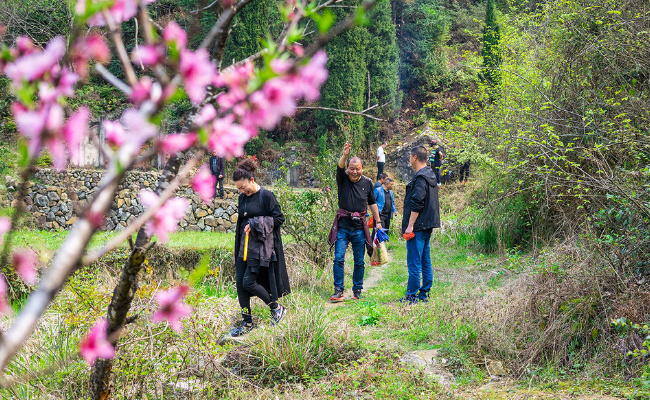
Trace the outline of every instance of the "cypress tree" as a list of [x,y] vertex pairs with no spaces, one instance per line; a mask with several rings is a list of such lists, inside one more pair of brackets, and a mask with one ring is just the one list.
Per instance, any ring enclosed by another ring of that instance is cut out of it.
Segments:
[[493,87],[500,85],[501,77],[500,71],[495,69],[500,67],[502,61],[501,52],[499,47],[500,37],[500,31],[496,19],[495,8],[495,4],[494,0],[487,0],[486,9],[486,17],[485,26],[483,30],[483,48],[481,53],[483,58],[483,75],[486,81]]

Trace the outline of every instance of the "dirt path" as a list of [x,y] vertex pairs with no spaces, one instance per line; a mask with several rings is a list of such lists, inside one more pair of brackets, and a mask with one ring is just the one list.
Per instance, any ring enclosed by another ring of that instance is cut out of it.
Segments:
[[[383,277],[384,270],[387,264],[380,266],[376,266],[366,267],[370,269],[369,270],[368,275],[364,279],[363,285],[364,289],[362,289],[366,292],[371,288],[377,286]],[[331,303],[328,299],[325,304],[325,308],[328,309],[344,305],[351,299],[353,294],[351,288],[347,289],[346,288],[344,293],[347,300],[335,303]],[[392,260],[390,253],[389,255],[389,264]]]

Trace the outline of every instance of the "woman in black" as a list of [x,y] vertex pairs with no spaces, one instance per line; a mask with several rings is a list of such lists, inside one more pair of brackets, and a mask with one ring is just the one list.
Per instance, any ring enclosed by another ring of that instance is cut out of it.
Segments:
[[[238,218],[236,228],[235,249],[236,283],[238,298],[242,312],[243,322],[231,330],[232,336],[240,336],[250,331],[253,327],[250,304],[251,296],[257,296],[270,307],[273,325],[279,323],[287,310],[276,301],[290,292],[288,276],[284,256],[280,230],[285,218],[273,193],[257,184],[255,178],[256,165],[252,160],[244,159],[233,173],[233,181],[241,193],[238,202]],[[248,243],[245,242],[248,233]]]

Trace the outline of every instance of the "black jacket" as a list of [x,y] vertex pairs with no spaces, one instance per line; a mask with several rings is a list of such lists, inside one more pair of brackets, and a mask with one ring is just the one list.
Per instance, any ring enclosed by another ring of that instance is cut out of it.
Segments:
[[224,175],[225,164],[224,163],[224,159],[220,157],[214,156],[210,156],[209,162],[210,168],[212,174],[217,177],[220,175]]
[[405,194],[402,227],[402,233],[407,229],[411,211],[418,212],[419,215],[414,224],[413,231],[421,231],[440,227],[440,217],[437,181],[434,172],[431,167],[427,166],[418,171],[407,185]]

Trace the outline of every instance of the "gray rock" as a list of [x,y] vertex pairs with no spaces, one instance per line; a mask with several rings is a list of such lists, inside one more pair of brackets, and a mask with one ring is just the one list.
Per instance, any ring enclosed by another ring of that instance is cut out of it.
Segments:
[[50,200],[54,201],[58,201],[60,200],[60,196],[55,192],[48,192],[48,194],[47,195]]
[[49,201],[49,199],[45,196],[38,194],[40,195],[36,195],[35,200],[36,205],[40,207],[45,207],[48,205]]

